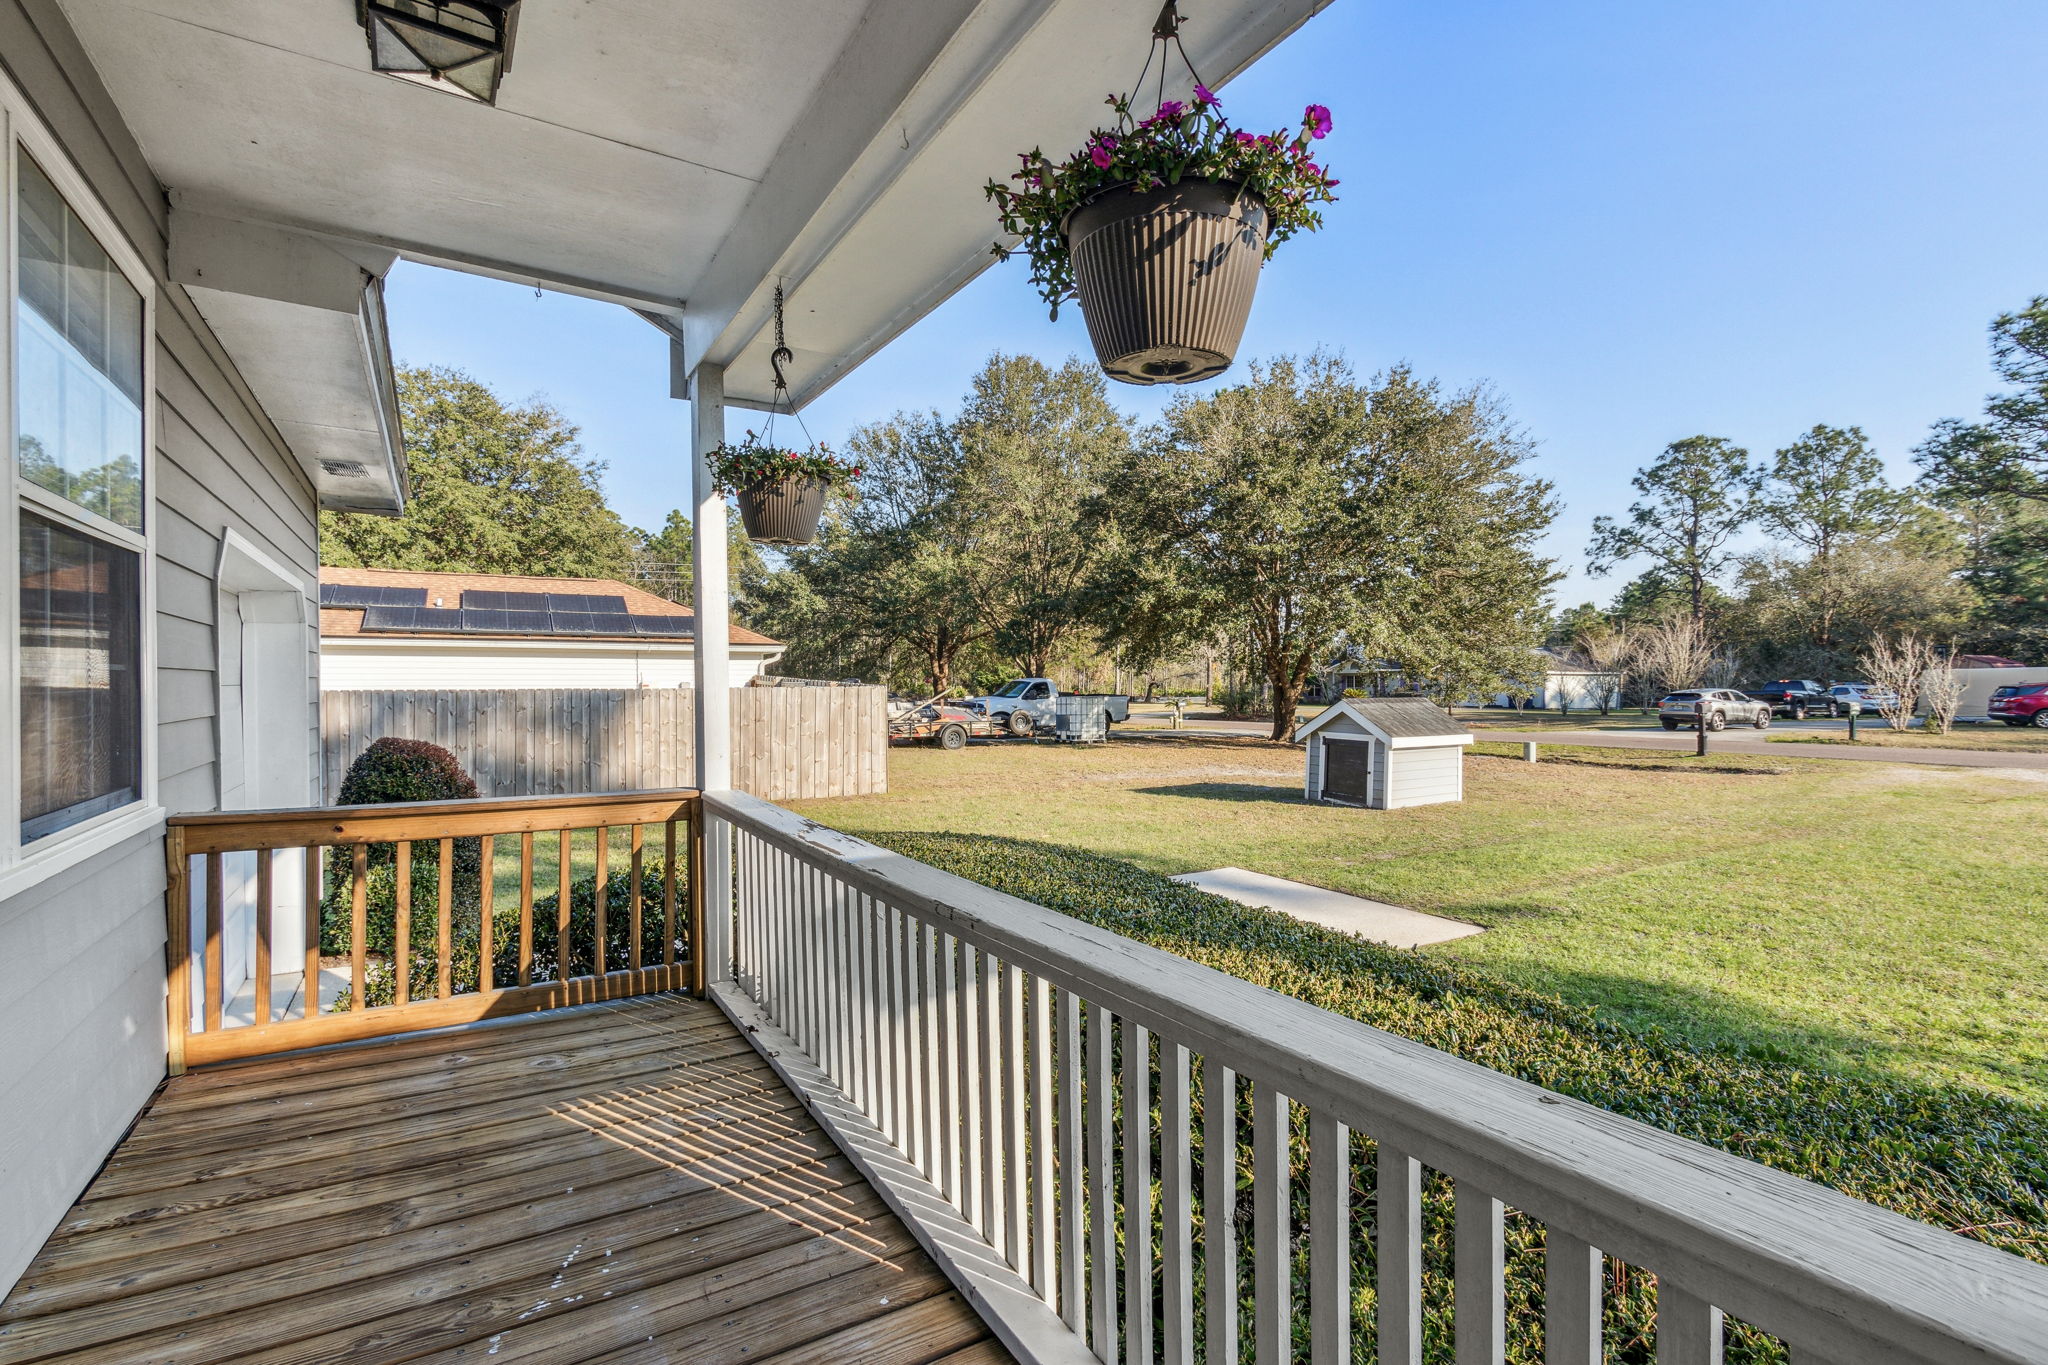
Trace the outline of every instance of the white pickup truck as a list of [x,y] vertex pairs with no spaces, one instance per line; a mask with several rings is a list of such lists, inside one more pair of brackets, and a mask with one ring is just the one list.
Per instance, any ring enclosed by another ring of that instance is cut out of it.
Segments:
[[1062,695],[1102,700],[1110,723],[1128,720],[1130,696],[1122,694],[1090,694],[1062,693],[1049,678],[1018,678],[992,695],[969,698],[959,704],[986,715],[996,728],[1018,737],[1031,734],[1040,728],[1051,728],[1055,722],[1058,700]]

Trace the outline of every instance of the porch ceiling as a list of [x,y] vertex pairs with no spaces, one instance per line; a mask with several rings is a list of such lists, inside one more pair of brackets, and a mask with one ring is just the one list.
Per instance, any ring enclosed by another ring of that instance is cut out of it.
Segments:
[[[767,323],[775,281],[787,285],[798,401],[813,397],[987,266],[994,227],[979,186],[1026,146],[1064,147],[1101,116],[1101,94],[1132,79],[1160,0],[524,0],[512,63],[494,108],[373,73],[351,0],[61,0],[107,86],[180,209],[265,224],[632,305],[685,341],[687,360],[726,363],[728,401],[759,405],[770,396]],[[1219,85],[1302,22],[1322,0],[1191,0],[1185,41],[1204,73]]]

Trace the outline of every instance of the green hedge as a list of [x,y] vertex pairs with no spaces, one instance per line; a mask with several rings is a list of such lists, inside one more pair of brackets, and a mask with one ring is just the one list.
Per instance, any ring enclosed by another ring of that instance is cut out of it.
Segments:
[[[1704,1050],[1655,1031],[1630,1031],[1602,1021],[1592,1010],[1509,984],[1463,965],[1378,945],[1210,895],[1116,860],[1077,850],[989,836],[883,832],[872,837],[898,852],[1348,1016],[1637,1120],[1806,1178],[2031,1259],[2048,1264],[2048,1112],[1962,1089],[1868,1080],[1801,1068],[1785,1057]],[[1508,1236],[1511,1361],[1541,1361],[1541,1230],[1511,1213]],[[1606,1335],[1610,1363],[1653,1360],[1654,1277],[1609,1261]],[[1430,1361],[1450,1360],[1450,1211],[1446,1183],[1439,1176],[1429,1191],[1425,1294]],[[1373,1170],[1366,1155],[1355,1168],[1356,1260],[1370,1267]],[[1738,1324],[1730,1324],[1729,1361],[1783,1361],[1780,1345]],[[1355,1307],[1356,1359],[1371,1360],[1372,1292],[1364,1269]],[[1305,1178],[1305,1136],[1297,1132],[1297,1175]]]

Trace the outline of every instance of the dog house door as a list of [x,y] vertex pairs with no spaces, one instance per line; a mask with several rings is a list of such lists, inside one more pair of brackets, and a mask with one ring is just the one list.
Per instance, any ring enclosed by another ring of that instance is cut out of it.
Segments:
[[1369,802],[1370,762],[1371,741],[1362,740],[1326,738],[1324,742],[1325,771],[1323,794],[1326,798],[1364,805]]

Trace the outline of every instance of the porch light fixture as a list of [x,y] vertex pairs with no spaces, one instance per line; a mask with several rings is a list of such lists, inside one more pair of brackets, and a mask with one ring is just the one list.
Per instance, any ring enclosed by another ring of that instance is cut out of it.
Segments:
[[494,103],[500,81],[511,61],[518,0],[357,0],[359,20],[366,32],[374,70],[485,103]]

